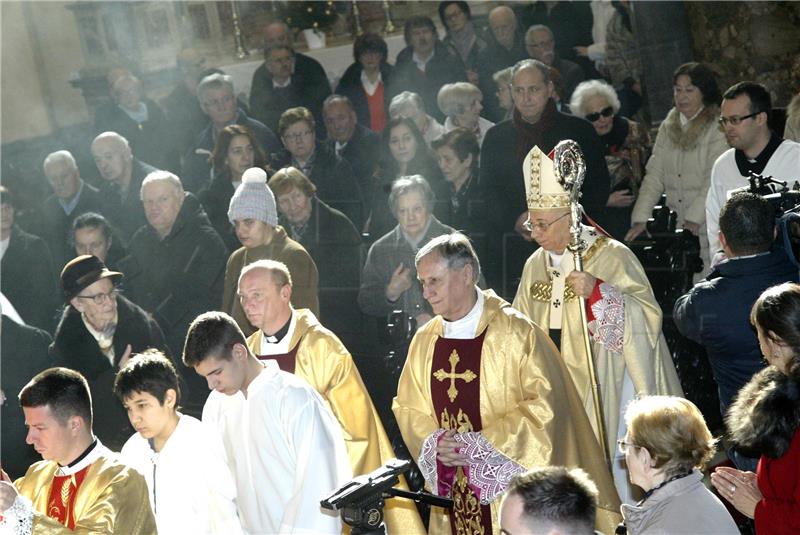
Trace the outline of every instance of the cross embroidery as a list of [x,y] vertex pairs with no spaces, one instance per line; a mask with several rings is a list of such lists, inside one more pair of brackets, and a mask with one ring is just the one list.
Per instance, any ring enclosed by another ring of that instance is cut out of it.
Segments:
[[433,374],[435,378],[441,382],[449,378],[450,380],[450,385],[447,391],[450,401],[453,402],[459,393],[455,385],[456,379],[461,379],[468,383],[478,377],[473,371],[468,369],[460,373],[456,373],[456,366],[460,359],[460,358],[454,349],[449,357],[449,361],[451,365],[451,370],[449,374],[441,368]]
[[560,300],[559,299],[555,299],[552,304],[554,308],[559,308],[561,304]]

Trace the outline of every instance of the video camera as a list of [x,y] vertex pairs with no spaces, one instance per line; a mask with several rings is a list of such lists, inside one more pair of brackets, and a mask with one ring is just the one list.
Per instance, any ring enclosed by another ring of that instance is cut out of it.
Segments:
[[352,528],[352,535],[379,534],[385,535],[386,531],[383,525],[385,499],[392,497],[405,497],[415,501],[452,509],[453,500],[422,492],[411,492],[400,489],[393,488],[399,481],[399,476],[410,469],[412,463],[407,460],[392,459],[383,466],[366,475],[359,476],[338,489],[320,502],[323,508],[334,511],[339,511],[343,521]]

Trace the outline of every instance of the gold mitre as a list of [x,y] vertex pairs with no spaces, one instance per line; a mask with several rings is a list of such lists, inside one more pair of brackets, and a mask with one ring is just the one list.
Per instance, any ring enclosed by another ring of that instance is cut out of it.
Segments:
[[540,150],[538,146],[534,146],[527,155],[523,163],[523,171],[528,210],[541,209],[566,208],[570,207],[570,194],[560,185],[556,176],[554,163],[552,159]]

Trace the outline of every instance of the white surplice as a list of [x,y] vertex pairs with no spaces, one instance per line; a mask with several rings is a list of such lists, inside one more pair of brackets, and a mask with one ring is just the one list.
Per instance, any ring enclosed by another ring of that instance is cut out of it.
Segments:
[[159,534],[179,533],[235,535],[244,533],[237,513],[235,482],[225,459],[226,455],[219,436],[213,428],[190,416],[181,414],[178,424],[160,452],[155,452],[147,439],[136,433],[126,442],[121,451],[121,460],[143,474],[147,483],[151,506],[155,515]]
[[240,392],[230,396],[216,391],[211,392],[203,410],[203,420],[219,430],[237,486],[239,513],[244,528],[248,533],[341,534],[341,522],[338,515],[320,508],[320,501],[353,478],[339,424],[327,408],[319,394],[305,382],[293,375],[282,371],[274,361],[265,361],[263,371],[249,384],[247,398]]

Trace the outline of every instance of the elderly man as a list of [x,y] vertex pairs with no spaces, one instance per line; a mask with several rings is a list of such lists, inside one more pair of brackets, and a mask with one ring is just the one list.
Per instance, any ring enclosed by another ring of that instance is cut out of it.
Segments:
[[132,352],[139,352],[151,347],[166,349],[163,333],[154,319],[137,305],[120,295],[117,287],[124,274],[109,270],[101,260],[94,256],[82,255],[68,262],[61,273],[61,284],[66,305],[50,348],[50,355],[57,364],[79,371],[89,382],[96,404],[94,415],[94,429],[102,441],[117,452],[133,431],[122,408],[117,402],[113,392],[115,374],[127,361]]
[[139,191],[143,180],[150,173],[156,171],[155,167],[134,157],[128,140],[115,132],[103,132],[93,140],[91,147],[92,156],[103,181],[99,189],[103,200],[103,212],[108,214],[114,224],[121,232],[125,240],[129,240],[138,229],[146,223],[143,206],[139,197]]
[[108,106],[98,109],[95,122],[95,131],[99,133],[110,131],[116,132],[128,140],[133,151],[144,160],[160,168],[174,168],[178,163],[178,156],[174,140],[170,136],[169,127],[165,114],[156,103],[143,95],[142,84],[138,78],[127,72],[114,79],[110,89],[113,102]]
[[500,516],[501,531],[505,534],[512,535],[561,534],[580,535],[596,535],[595,529],[598,489],[583,470],[575,468],[570,470],[560,466],[549,467],[537,467],[529,472],[514,478],[503,500]]
[[216,142],[217,134],[228,125],[235,124],[247,127],[254,135],[267,159],[272,154],[280,150],[281,146],[273,131],[261,122],[249,117],[242,109],[238,108],[234,91],[233,78],[226,74],[214,73],[203,78],[197,86],[197,97],[204,112],[210,118],[207,126],[197,136],[190,150],[184,155],[182,175],[187,191],[198,192],[210,183],[212,170],[209,161]]
[[33,225],[33,232],[47,242],[56,265],[63,265],[72,255],[68,244],[69,230],[75,218],[86,212],[103,212],[105,207],[99,190],[82,180],[79,169],[70,151],[62,150],[51,153],[45,158],[43,166],[45,175],[54,193],[45,200]]
[[[261,360],[275,360],[281,369],[304,379],[324,398],[342,428],[354,476],[366,474],[378,468],[395,456],[390,442],[351,355],[336,335],[321,325],[313,313],[306,309],[295,310],[290,303],[292,288],[291,274],[284,264],[270,260],[260,260],[245,267],[239,279],[238,294],[248,319],[258,330],[248,338],[248,348]],[[387,503],[387,527],[390,532],[407,533],[423,533],[424,529],[413,504],[405,500],[393,500]]]
[[568,102],[574,90],[580,82],[584,80],[584,73],[580,66],[573,62],[559,57],[555,50],[555,37],[551,29],[544,25],[538,24],[530,27],[525,34],[525,47],[530,58],[538,60],[558,71],[561,76],[563,88],[562,100]]
[[57,275],[48,246],[41,238],[23,231],[15,224],[16,200],[13,194],[4,186],[0,186],[0,274],[0,290],[16,309],[25,323],[52,332],[58,305],[57,290]]
[[379,135],[358,123],[356,113],[349,98],[341,95],[334,94],[326,98],[323,104],[323,116],[328,138],[326,142],[327,147],[350,164],[359,183],[365,205],[368,206],[370,201],[370,193],[373,187],[375,172],[381,152],[381,139]]
[[443,125],[430,115],[427,114],[425,104],[419,94],[409,91],[404,91],[392,98],[389,107],[389,113],[391,120],[399,117],[411,119],[419,129],[422,134],[426,144],[430,147],[433,141],[445,133]]
[[800,171],[800,143],[783,139],[770,129],[768,122],[772,112],[770,92],[762,85],[755,82],[740,82],[729,88],[723,95],[719,122],[731,148],[718,158],[711,171],[711,182],[706,199],[706,226],[712,263],[715,254],[720,250],[719,229],[719,216],[721,208],[732,190],[749,187],[748,177],[753,173],[785,182],[791,186],[796,180]]
[[586,298],[588,324],[596,370],[600,385],[603,418],[608,452],[618,452],[612,466],[618,490],[624,502],[631,503],[628,478],[615,441],[625,436],[626,428],[622,414],[628,402],[637,395],[682,395],[682,390],[662,330],[662,312],[643,269],[635,255],[624,245],[598,232],[592,227],[582,226],[582,237],[587,247],[583,254],[584,271],[575,271],[573,256],[566,248],[570,241],[570,196],[557,181],[552,160],[535,146],[526,157],[523,166],[528,213],[525,228],[540,247],[526,262],[513,305],[542,328],[548,328],[551,337],[560,350],[587,414],[597,429],[592,391],[592,379],[587,370],[579,297]]
[[406,90],[419,94],[424,102],[426,110],[439,121],[444,120],[444,115],[437,107],[437,96],[440,88],[445,84],[466,80],[466,71],[460,56],[454,54],[439,41],[433,21],[429,17],[413,16],[406,21],[404,32],[406,47],[398,54],[395,69],[387,90],[389,97],[393,97]]
[[[199,313],[217,308],[222,294],[222,283],[227,253],[224,243],[212,226],[198,200],[190,193],[184,192],[180,179],[170,172],[159,171],[149,174],[142,184],[141,195],[148,224],[136,232],[129,245],[129,255],[118,264],[126,276],[128,292],[132,299],[146,310],[154,314],[166,336],[167,344],[173,354],[180,354],[188,325]],[[202,383],[192,374],[187,374],[189,390],[186,400],[187,412],[194,410],[196,415],[204,400]]]
[[211,426],[221,435],[230,468],[236,482],[239,517],[246,533],[300,533],[338,535],[343,527],[338,515],[320,511],[320,500],[349,480],[352,475],[342,434],[338,424],[320,396],[308,383],[280,369],[275,361],[260,362],[248,348],[245,336],[231,317],[221,312],[208,312],[197,317],[188,329],[183,356],[184,364],[206,380],[211,392],[203,408],[203,422]]
[[516,16],[509,6],[498,6],[491,10],[488,17],[489,27],[492,38],[488,40],[486,48],[479,53],[477,61],[479,78],[479,86],[485,98],[484,103],[486,116],[492,121],[499,122],[505,118],[506,112],[501,108],[496,95],[496,89],[492,74],[502,69],[513,65],[527,57],[523,36],[519,30]]
[[417,280],[414,261],[417,251],[435,237],[455,231],[439,222],[433,214],[434,195],[427,180],[418,174],[401,178],[393,182],[389,198],[390,207],[399,223],[395,228],[372,244],[365,263],[358,298],[359,307],[366,314],[385,319],[395,310],[402,310],[405,314],[415,317],[420,326],[431,318],[430,309],[423,298],[421,286]]
[[481,291],[476,285],[480,272],[479,260],[466,236],[458,233],[436,237],[418,252],[415,259],[418,278],[435,317],[415,333],[392,406],[405,442],[416,459],[432,493],[451,496],[457,505],[447,514],[441,509],[431,508],[430,533],[497,533],[500,499],[511,476],[539,465],[580,466],[590,472],[601,488],[599,524],[609,533],[618,520],[619,504],[606,463],[563,361],[545,333],[491,290]]
[[27,440],[42,456],[43,460],[31,466],[25,475],[12,485],[5,473],[0,485],[0,527],[13,533],[133,533],[145,535],[156,535],[156,524],[149,502],[145,480],[137,471],[117,461],[116,455],[99,441],[93,433],[92,399],[87,381],[78,372],[63,368],[51,368],[35,376],[20,392],[19,398],[29,430]]
[[[255,70],[250,87],[250,107],[252,115],[275,130],[281,113],[289,107],[300,106],[308,107],[315,114],[318,124],[322,125],[321,108],[322,102],[330,92],[330,83],[324,70],[318,61],[309,56],[295,51],[293,44],[293,33],[284,21],[273,21],[264,27],[264,50],[265,62]],[[276,97],[285,98],[289,92],[300,98],[300,102],[283,104],[274,102]],[[289,51],[279,53],[272,59],[273,46]],[[283,91],[285,85],[287,90],[294,83],[293,91]],[[318,132],[321,136],[325,133],[320,129]],[[291,61],[284,59],[291,57]]]
[[[515,108],[512,119],[501,122],[487,132],[482,148],[480,176],[492,208],[490,215],[491,231],[495,238],[489,241],[496,246],[489,256],[493,261],[487,265],[487,275],[490,285],[502,286],[504,292],[513,291],[514,283],[531,248],[522,245],[504,249],[505,241],[516,234],[531,242],[530,234],[521,227],[527,218],[522,173],[522,162],[529,150],[536,144],[547,154],[563,139],[573,139],[579,144],[585,157],[587,170],[582,201],[588,215],[602,225],[610,187],[610,180],[604,156],[604,149],[600,139],[589,122],[557,111],[552,96],[554,90],[549,67],[537,60],[523,60],[515,65],[512,75],[512,96]],[[504,260],[507,270],[502,270]]]

